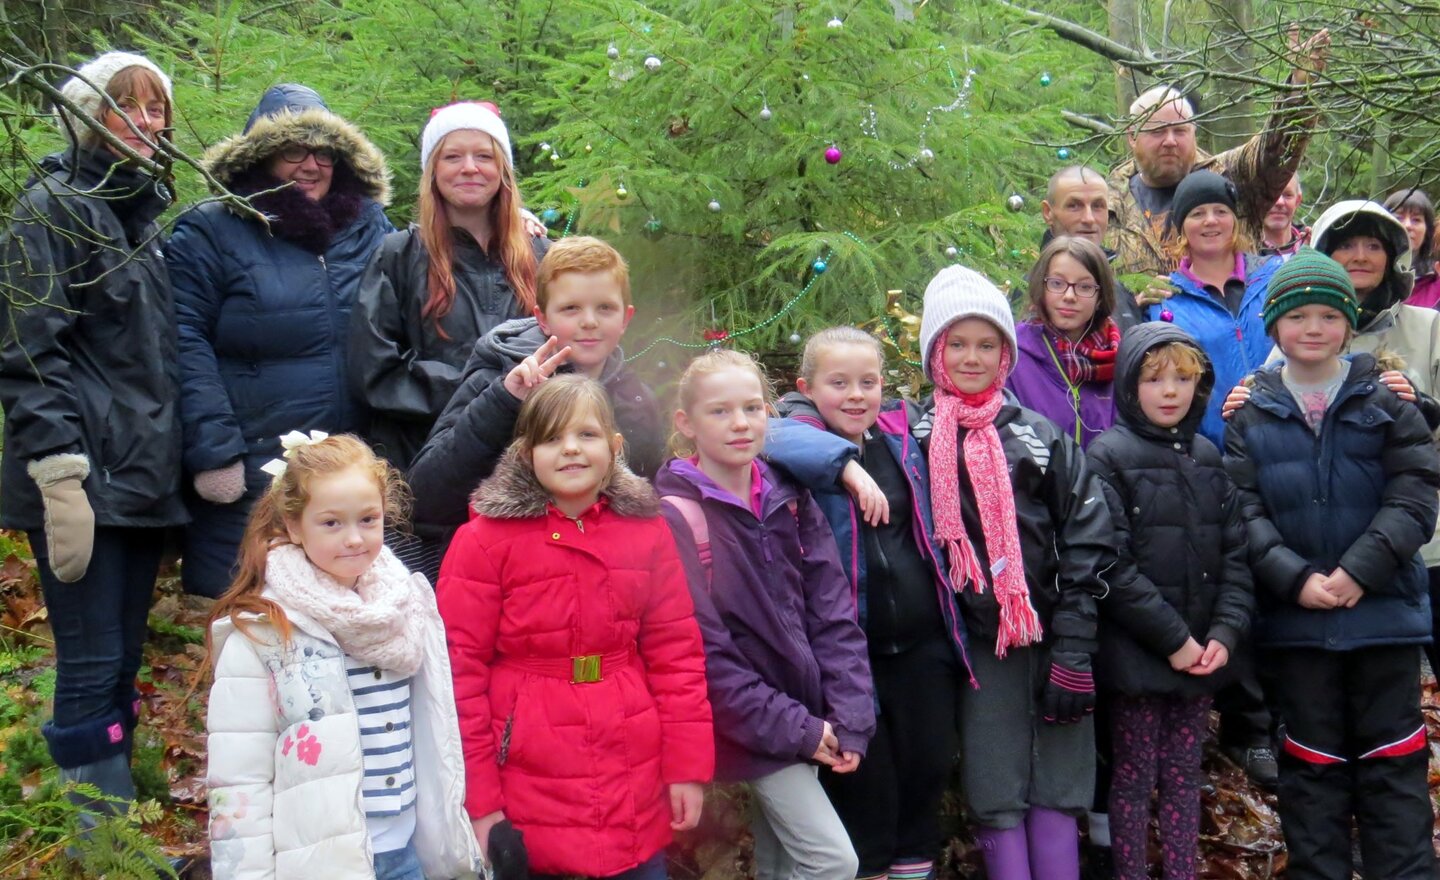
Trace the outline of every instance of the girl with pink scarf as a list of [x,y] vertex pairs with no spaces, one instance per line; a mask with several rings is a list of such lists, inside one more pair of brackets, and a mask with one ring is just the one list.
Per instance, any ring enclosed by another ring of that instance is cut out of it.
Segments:
[[951,580],[959,594],[978,689],[965,689],[960,698],[962,788],[991,880],[1079,880],[1077,817],[1091,805],[1094,781],[1094,687],[1090,663],[1096,648],[1096,600],[1109,589],[1102,576],[1115,560],[1109,507],[1075,440],[1038,413],[1022,408],[1003,388],[1016,356],[1016,330],[1010,304],[993,284],[965,266],[948,266],[926,289],[921,334],[926,373],[935,385],[932,407],[915,431],[928,448],[935,530],[949,557]]

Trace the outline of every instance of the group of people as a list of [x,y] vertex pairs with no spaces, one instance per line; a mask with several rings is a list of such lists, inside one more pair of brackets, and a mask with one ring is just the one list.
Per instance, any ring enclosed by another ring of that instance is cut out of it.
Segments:
[[[171,125],[170,80],[143,56],[107,52],[62,87],[68,148],[43,162],[0,246],[12,317],[0,340],[0,402],[6,411],[0,523],[29,533],[57,646],[55,710],[43,733],[63,776],[121,802],[135,797],[130,765],[146,617],[168,532],[182,525],[185,588],[217,598],[209,640],[215,675],[208,708],[211,862],[216,877],[459,877],[478,871],[657,880],[672,833],[697,826],[711,780],[750,784],[757,877],[921,880],[936,873],[940,802],[956,754],[969,826],[993,880],[1079,877],[1081,816],[1123,880],[1146,877],[1151,800],[1156,790],[1165,877],[1194,877],[1210,702],[1235,693],[1243,764],[1258,775],[1277,735],[1280,804],[1292,878],[1349,878],[1353,818],[1367,877],[1428,878],[1433,869],[1418,647],[1430,643],[1440,466],[1430,433],[1440,422],[1433,208],[1422,192],[1336,203],[1308,230],[1293,225],[1307,118],[1289,97],[1263,133],[1229,154],[1198,155],[1188,101],[1162,86],[1136,99],[1131,163],[1108,178],[1081,166],[1055,173],[1041,209],[1049,231],[1029,278],[1026,318],[979,272],[949,265],[925,289],[919,351],[934,394],[923,404],[885,397],[885,349],[856,328],[827,328],[806,341],[795,390],[776,400],[763,367],[743,352],[711,350],[685,367],[671,417],[625,362],[620,342],[634,314],[625,259],[598,238],[548,239],[522,206],[507,129],[494,105],[464,102],[437,109],[422,131],[417,224],[396,232],[385,217],[389,173],[379,151],[304,85],[270,88],[240,131],[206,153],[210,174],[255,209],[217,200],[182,213],[167,243],[154,222],[172,197],[126,153],[151,158]],[[1133,293],[1116,274],[1155,277]]]

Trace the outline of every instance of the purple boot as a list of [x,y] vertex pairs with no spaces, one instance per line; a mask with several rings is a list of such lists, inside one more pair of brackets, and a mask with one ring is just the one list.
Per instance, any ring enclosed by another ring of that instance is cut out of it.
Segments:
[[1028,858],[1031,871],[1034,877],[1046,880],[1079,880],[1079,845],[1077,819],[1060,812],[1042,807],[1031,807],[1028,811],[1024,825],[1028,840]]
[[[1030,858],[1027,846],[1027,827],[1023,823],[1012,828],[1002,829],[983,826],[972,826],[975,840],[982,853],[987,880],[1031,880]],[[1048,880],[1044,874],[1036,876]]]

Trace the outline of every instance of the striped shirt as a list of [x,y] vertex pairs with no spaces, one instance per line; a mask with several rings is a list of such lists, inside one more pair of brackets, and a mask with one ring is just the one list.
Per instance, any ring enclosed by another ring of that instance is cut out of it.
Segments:
[[410,839],[415,827],[415,779],[413,765],[411,717],[411,679],[370,665],[362,665],[347,655],[345,659],[349,684],[358,717],[364,772],[362,791],[367,826],[375,853],[402,849]]

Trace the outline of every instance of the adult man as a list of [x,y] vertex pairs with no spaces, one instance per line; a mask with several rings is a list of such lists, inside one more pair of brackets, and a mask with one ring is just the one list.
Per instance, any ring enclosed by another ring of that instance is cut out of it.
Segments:
[[1266,214],[1263,221],[1264,230],[1260,250],[1262,256],[1278,255],[1286,260],[1310,240],[1310,228],[1293,221],[1302,200],[1302,190],[1298,175],[1293,175],[1280,196]]
[[[1174,234],[1165,227],[1176,185],[1193,169],[1208,169],[1229,177],[1239,191],[1238,218],[1253,240],[1261,240],[1264,217],[1294,175],[1308,140],[1315,115],[1302,89],[1288,90],[1279,98],[1265,128],[1241,146],[1212,156],[1197,148],[1193,104],[1175,89],[1161,84],[1142,93],[1129,108],[1134,121],[1126,134],[1133,156],[1114,169],[1108,177],[1110,226],[1118,254],[1117,270],[1123,273],[1169,274],[1175,264],[1165,244]],[[1291,55],[1306,62],[1296,64],[1288,83],[1303,86],[1324,69],[1329,48],[1328,30],[1322,30],[1301,44],[1296,33],[1291,35]]]
[[[1102,174],[1090,168],[1076,165],[1060,168],[1049,180],[1046,197],[1041,203],[1041,214],[1048,228],[1041,241],[1042,249],[1054,236],[1069,235],[1087,239],[1102,247],[1113,264],[1116,253],[1103,245],[1109,221],[1108,187]],[[1113,316],[1122,331],[1145,320],[1136,305],[1134,295],[1122,284],[1117,282],[1116,310]]]

